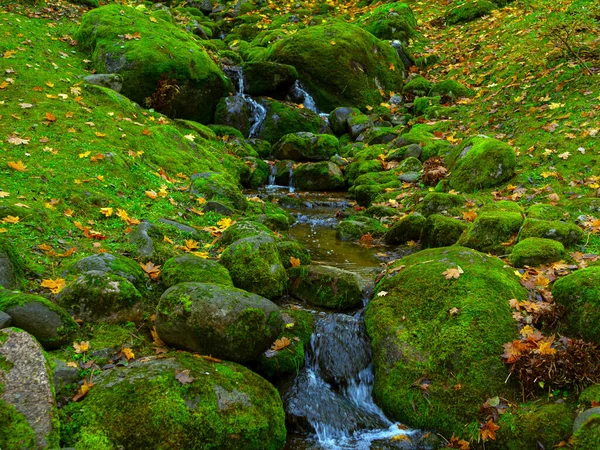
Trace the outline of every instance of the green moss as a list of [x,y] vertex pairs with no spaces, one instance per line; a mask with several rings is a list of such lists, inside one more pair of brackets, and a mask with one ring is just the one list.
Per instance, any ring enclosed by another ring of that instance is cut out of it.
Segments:
[[564,246],[559,242],[554,240],[541,238],[528,238],[521,241],[514,247],[510,257],[511,264],[516,267],[524,267],[525,265],[535,267],[540,265],[558,261],[565,256]]
[[578,400],[579,404],[584,406],[586,408],[591,408],[593,403],[600,403],[600,384],[594,384],[587,387],[580,395]]
[[237,186],[221,174],[212,172],[206,172],[197,175],[192,184],[193,192],[198,194],[209,200],[221,201],[238,209],[243,210],[247,208],[246,199]]
[[320,109],[329,112],[340,106],[348,106],[364,108],[368,105],[379,105],[383,99],[378,89],[398,92],[402,86],[402,75],[400,70],[393,71],[389,67],[391,63],[398,68],[402,68],[402,63],[396,52],[390,45],[379,40],[371,34],[352,24],[329,20],[324,24],[305,28],[272,45],[268,50],[266,56],[268,60],[293,65],[298,71],[301,80],[315,100]]
[[298,132],[309,132],[318,134],[322,124],[322,120],[319,115],[306,108],[298,108],[296,104],[273,101],[267,104],[267,114],[259,133],[259,137],[273,144],[277,142],[285,135]]
[[305,246],[301,243],[296,241],[287,240],[285,241],[278,241],[276,245],[280,256],[282,263],[286,269],[290,268],[292,265],[289,258],[293,257],[300,260],[301,265],[307,265],[311,263],[312,259],[308,251]]
[[454,245],[459,239],[461,235],[468,226],[465,222],[449,217],[438,214],[428,216],[422,236],[422,242],[424,247],[442,247]]
[[284,135],[273,147],[273,154],[276,159],[282,160],[305,161],[327,161],[341,150],[338,139],[334,136],[325,134],[316,135],[312,133],[302,132]]
[[447,24],[452,25],[469,22],[483,16],[491,13],[491,12],[498,7],[492,2],[487,0],[460,0],[459,2],[455,2],[445,13],[445,19]]
[[505,254],[510,252],[510,247],[506,244],[514,240],[523,222],[523,215],[517,204],[514,204],[517,209],[513,210],[502,209],[502,206],[496,207],[492,207],[479,213],[472,226],[462,234],[459,240],[460,245],[481,251],[500,254]]
[[451,194],[431,192],[424,197],[420,207],[420,212],[427,217],[433,214],[445,213],[448,214],[454,214],[459,210],[457,209],[465,204],[465,200],[462,196]]
[[279,98],[285,96],[294,82],[298,77],[298,73],[293,66],[285,64],[278,64],[267,62],[246,62],[242,66],[247,85],[246,89],[248,94],[256,96],[261,95],[266,95]]
[[398,2],[381,5],[376,8],[370,13],[363,16],[358,23],[363,28],[378,38],[384,40],[392,40],[396,39],[405,42],[415,36],[415,28],[417,23],[409,4]]
[[421,214],[416,212],[405,216],[393,224],[384,237],[384,241],[389,245],[398,244],[403,244],[409,241],[417,241],[421,239],[421,236],[426,223],[426,218]]
[[265,225],[253,220],[242,220],[230,226],[225,230],[217,242],[218,246],[225,247],[240,239],[261,235],[274,236],[274,235]]
[[551,239],[558,241],[566,247],[576,244],[582,240],[583,236],[583,231],[578,226],[571,222],[551,221],[527,218],[519,234],[519,241],[532,237]]
[[600,444],[600,414],[592,414],[587,420],[573,435],[573,450],[596,450]]
[[339,190],[345,187],[345,180],[339,167],[334,163],[327,161],[302,164],[294,169],[293,174],[294,184],[298,189],[322,191],[327,190]]
[[552,292],[555,302],[567,308],[564,318],[564,323],[569,333],[581,337],[585,340],[600,343],[600,267],[595,266],[578,270],[567,276],[559,279],[553,285]]
[[482,137],[475,137],[466,141],[454,151],[446,160],[446,164],[450,172],[449,182],[451,188],[465,192],[470,192],[496,186],[510,179],[513,175],[516,164],[516,153],[510,145],[492,138]]
[[364,217],[355,217],[357,218],[340,221],[336,230],[336,239],[343,241],[348,241],[357,240],[367,233],[374,237],[379,237],[386,233],[386,229],[381,224],[380,220],[371,219]]
[[411,94],[415,96],[422,97],[427,96],[431,88],[431,82],[425,78],[421,76],[416,76],[411,78],[409,82],[404,85],[403,92]]
[[564,219],[566,214],[568,215],[565,210],[559,207],[547,204],[536,204],[529,207],[526,212],[527,214],[527,218],[535,219],[548,220],[552,220],[552,221]]
[[[0,238],[0,257],[4,254],[8,257],[13,267],[14,277],[15,275],[16,284],[15,288],[19,287],[22,283],[22,279],[25,273],[25,262],[23,258],[16,250],[14,246],[4,239]],[[7,215],[13,215],[11,214],[6,214],[4,217]]]
[[[0,448],[8,450],[29,449],[37,448],[36,436],[34,431],[29,424],[26,418],[13,406],[4,402],[0,398]],[[0,384],[0,394],[2,391]]]
[[448,97],[451,99],[455,100],[462,97],[470,97],[474,95],[474,92],[455,80],[449,79],[450,80],[445,80],[435,83],[431,88],[428,95],[431,97],[439,96]]
[[[508,302],[509,298],[526,298],[527,293],[511,270],[505,268],[502,261],[462,247],[449,247],[422,251],[402,259],[389,268],[404,267],[398,271],[393,271],[378,284],[375,292],[387,291],[385,296],[374,295],[366,310],[365,323],[373,344],[375,380],[374,393],[377,403],[390,415],[408,425],[424,429],[433,429],[447,436],[477,437],[469,434],[477,429],[480,405],[493,395],[511,399],[517,394],[506,382],[506,369],[499,356],[503,344],[516,338],[517,331]],[[446,269],[460,267],[465,271],[456,279],[446,279],[443,274]],[[419,385],[427,386],[426,393],[419,389]],[[457,314],[449,313],[453,308],[458,310]]]
[[[91,443],[99,449],[119,447],[167,449],[171,448],[204,449],[234,449],[241,448],[275,450],[282,447],[285,440],[284,413],[280,397],[272,385],[242,366],[228,362],[214,364],[184,352],[166,359],[147,363],[134,363],[127,369],[110,371],[95,379],[96,386],[86,397],[83,403],[72,403],[61,410],[64,427],[62,436],[65,445],[82,448]],[[189,376],[195,380],[188,384],[180,384],[175,377],[176,371],[189,370]]]
[[230,275],[226,269],[215,261],[205,259],[191,255],[184,255],[169,259],[163,266],[161,273],[161,281],[166,287],[170,287],[176,284],[184,282],[196,282],[209,283],[229,286],[233,286]]
[[[208,54],[195,41],[192,36],[179,29],[161,16],[160,11],[152,14],[156,22],[150,22],[149,15],[136,9],[119,5],[108,5],[92,10],[86,14],[77,33],[77,40],[81,49],[92,52],[92,64],[99,73],[119,73],[123,78],[123,94],[140,104],[144,104],[145,99],[154,93],[162,76],[174,79],[178,89],[172,101],[162,107],[161,111],[170,114],[204,123],[211,123],[218,100],[231,91],[231,84]],[[140,34],[140,39],[126,39],[121,36]],[[202,104],[203,108],[196,108],[197,104]]]
[[349,184],[352,185],[359,176],[366,174],[376,172],[380,172],[384,171],[381,161],[377,159],[373,159],[371,160],[365,160],[353,162],[346,166],[344,173],[346,176]]

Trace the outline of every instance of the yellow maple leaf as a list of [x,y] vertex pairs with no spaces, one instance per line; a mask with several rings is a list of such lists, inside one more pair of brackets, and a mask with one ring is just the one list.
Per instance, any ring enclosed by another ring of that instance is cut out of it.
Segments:
[[227,229],[229,227],[234,223],[232,219],[230,218],[223,218],[217,222],[217,225],[223,230]]
[[80,354],[85,352],[88,351],[89,347],[89,341],[82,341],[78,343],[76,342],[73,343],[73,347],[75,351],[76,354]]
[[89,151],[81,153],[77,156],[79,156],[79,158],[86,158],[92,153]]
[[134,352],[129,348],[122,348],[122,353],[126,358],[128,361],[135,358]]
[[204,205],[206,203],[206,199],[203,197],[197,197],[197,199],[196,200],[199,205]]
[[282,338],[278,339],[272,344],[271,349],[273,351],[278,351],[289,346],[291,343],[290,339],[284,336]]
[[18,216],[14,216],[8,215],[2,219],[2,223],[11,224],[15,224],[20,222],[20,217]]
[[23,172],[26,171],[27,167],[27,165],[26,167],[20,159],[18,162],[10,161],[7,163],[8,167],[9,167],[17,171]]
[[101,208],[100,211],[105,217],[109,217],[112,216],[113,212],[113,208],[111,207],[103,207],[105,208]]
[[41,287],[45,287],[49,289],[54,294],[56,294],[60,292],[66,285],[66,280],[61,278],[58,278],[54,279],[46,279],[42,280]]

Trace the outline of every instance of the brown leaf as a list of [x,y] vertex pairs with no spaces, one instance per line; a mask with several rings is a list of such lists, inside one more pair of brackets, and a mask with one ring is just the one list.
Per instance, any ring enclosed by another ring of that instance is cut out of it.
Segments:
[[194,378],[189,375],[190,371],[191,370],[188,369],[184,370],[176,370],[175,373],[175,377],[179,383],[184,384],[189,384],[193,382]]
[[289,261],[292,267],[297,267],[301,265],[301,263],[300,259],[296,258],[292,256],[291,255]]
[[480,429],[480,434],[483,441],[491,440],[495,440],[496,438],[496,432],[500,427],[494,423],[492,419],[491,419],[481,428]]
[[289,339],[285,336],[279,339],[278,339],[272,344],[271,349],[273,351],[278,351],[289,346],[291,343],[290,339]]
[[442,275],[444,275],[446,279],[457,279],[461,276],[460,275],[464,273],[463,269],[459,266],[458,266],[454,268],[450,268],[443,272]]
[[142,264],[141,261],[139,264],[146,274],[148,274],[151,279],[153,280],[157,280],[160,275],[161,271],[160,270],[161,265],[155,265],[151,262],[147,262],[146,264]]
[[57,120],[55,115],[51,113],[47,112],[45,114],[45,119],[49,122],[55,122]]
[[72,398],[72,401],[76,402],[80,400],[87,395],[94,383],[84,380],[84,382],[79,389],[77,394]]

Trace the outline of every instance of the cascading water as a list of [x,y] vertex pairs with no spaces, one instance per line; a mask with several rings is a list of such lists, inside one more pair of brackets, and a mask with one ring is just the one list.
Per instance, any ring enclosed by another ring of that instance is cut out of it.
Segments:
[[290,91],[288,96],[290,100],[296,103],[303,104],[305,108],[319,114],[319,111],[313,98],[307,91],[303,88],[298,80],[296,80]]
[[266,108],[251,97],[245,94],[244,78],[241,66],[230,66],[225,68],[224,67],[224,72],[237,87],[235,95],[243,100],[248,106],[250,113],[250,124],[249,137],[255,137],[266,116]]

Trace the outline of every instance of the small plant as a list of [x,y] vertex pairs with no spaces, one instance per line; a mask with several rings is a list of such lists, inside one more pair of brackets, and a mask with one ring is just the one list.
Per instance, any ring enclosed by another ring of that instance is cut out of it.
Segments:
[[168,78],[166,74],[163,73],[158,81],[156,90],[151,96],[146,98],[145,101],[147,107],[152,108],[159,112],[165,109],[174,99],[178,95],[180,91],[177,81],[173,78]]

